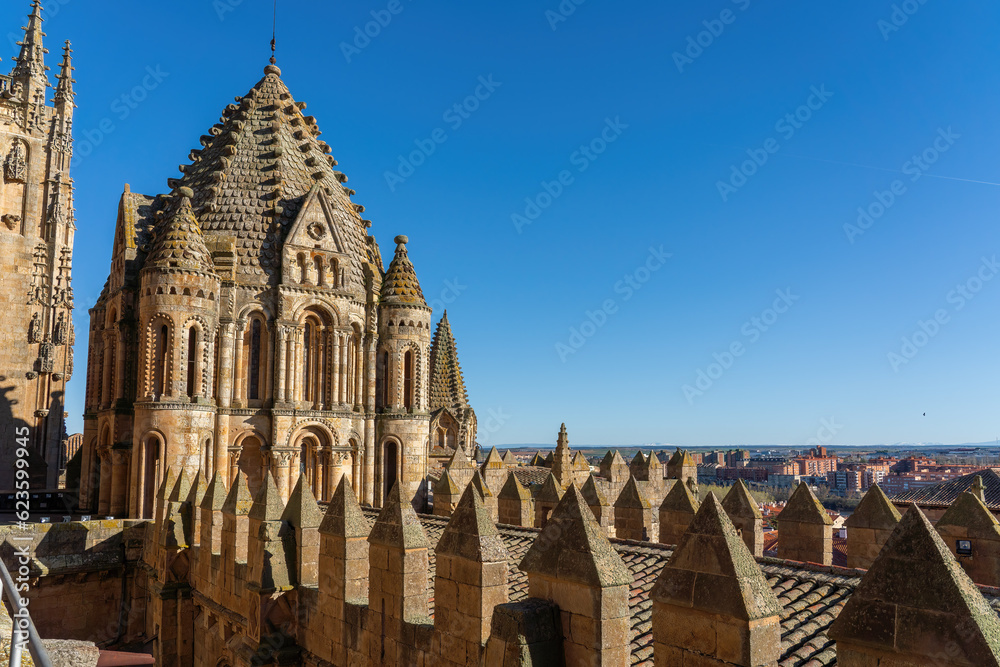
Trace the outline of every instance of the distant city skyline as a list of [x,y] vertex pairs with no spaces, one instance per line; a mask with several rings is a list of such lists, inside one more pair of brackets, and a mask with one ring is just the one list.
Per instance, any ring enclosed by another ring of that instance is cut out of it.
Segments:
[[[947,5],[928,3],[900,19],[892,2],[774,7],[748,0],[693,7],[583,4],[567,15],[557,4],[516,1],[495,6],[431,6],[405,2],[392,14],[383,3],[310,6],[308,20],[282,6],[278,24],[278,63],[295,98],[308,102],[388,260],[395,234],[411,235],[410,253],[436,321],[447,307],[483,444],[554,441],[563,421],[574,445],[670,441],[689,448],[733,442],[967,443],[995,441],[1000,355],[1000,236],[995,216],[1000,207],[998,50],[1000,7],[963,0]],[[269,55],[272,3],[261,0],[180,1],[169,7],[110,0],[97,13],[87,3],[54,0],[46,5],[48,47],[73,40],[78,95],[75,128],[76,239],[74,273],[77,370],[67,392],[68,432],[82,431],[88,315],[107,275],[118,200],[126,182],[136,192],[159,194],[224,106],[257,82]],[[5,3],[0,14],[8,26],[24,25],[23,3]],[[194,27],[212,33],[213,40],[185,40]],[[12,30],[4,50],[9,62],[20,34]]]

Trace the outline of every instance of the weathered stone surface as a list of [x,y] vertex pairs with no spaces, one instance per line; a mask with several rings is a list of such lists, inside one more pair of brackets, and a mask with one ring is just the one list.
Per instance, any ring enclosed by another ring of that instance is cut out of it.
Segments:
[[270,471],[266,472],[262,486],[253,500],[249,514],[249,519],[263,522],[281,520],[285,507],[273,476]]
[[846,528],[865,528],[893,530],[901,518],[899,512],[878,485],[873,485],[866,493],[855,510],[845,523]]
[[317,528],[322,524],[324,517],[304,475],[300,475],[280,518],[297,529]]
[[526,572],[542,574],[555,579],[575,582],[589,586],[606,587],[631,584],[631,576],[598,524],[575,485],[571,485],[549,518],[547,524],[519,565],[519,569]]
[[[828,632],[837,642],[839,650],[856,648],[873,653],[888,664],[907,664],[907,659],[923,665],[927,656],[937,659],[940,666],[1000,666],[1000,619],[956,561],[922,512],[912,505]],[[865,662],[848,662],[847,667],[870,664]]]
[[343,476],[328,506],[319,530],[323,534],[349,538],[366,538],[369,534],[369,525],[363,514],[347,476]]
[[410,503],[401,499],[398,483],[388,495],[386,502],[377,519],[368,537],[368,543],[404,549],[426,549],[429,545],[426,535]]

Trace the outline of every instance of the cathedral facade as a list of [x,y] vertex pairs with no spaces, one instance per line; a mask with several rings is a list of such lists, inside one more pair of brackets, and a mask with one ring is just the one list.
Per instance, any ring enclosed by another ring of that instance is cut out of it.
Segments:
[[70,175],[74,95],[69,43],[65,47],[51,106],[48,101],[51,85],[45,60],[40,2],[34,0],[13,71],[0,77],[0,308],[6,320],[0,336],[0,455],[7,465],[0,466],[0,489],[15,489],[15,465],[15,459],[27,459],[31,488],[57,489],[65,418],[65,388],[73,373],[73,294],[70,282],[74,233],[73,185]]
[[402,493],[418,508],[424,506],[430,437],[432,366],[431,314],[407,251],[408,238],[399,235],[387,269],[366,220],[317,125],[292,96],[272,58],[261,81],[229,105],[169,184],[170,195],[145,196],[126,189],[121,199],[107,284],[91,315],[80,506],[100,513],[150,519],[167,469],[208,480],[218,472],[230,487],[241,473],[255,494],[270,470],[284,500],[302,473],[318,499],[327,500],[345,476],[363,504],[379,506],[398,479]]

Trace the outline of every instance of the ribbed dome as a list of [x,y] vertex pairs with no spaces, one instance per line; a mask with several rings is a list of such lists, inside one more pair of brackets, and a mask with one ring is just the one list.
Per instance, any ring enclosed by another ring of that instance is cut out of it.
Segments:
[[262,80],[243,97],[225,109],[222,120],[202,138],[203,149],[192,151],[190,165],[182,166],[183,178],[169,183],[171,188],[182,185],[194,190],[193,203],[205,234],[235,237],[237,258],[237,278],[244,282],[262,283],[279,279],[282,242],[311,188],[318,183],[330,195],[339,232],[354,260],[348,270],[354,283],[363,284],[363,262],[380,266],[375,245],[367,242],[366,222],[359,215],[363,208],[349,201],[353,192],[342,185],[347,177],[332,168],[337,163],[330,155],[330,147],[318,139],[320,133],[314,118],[302,115],[305,104],[296,102],[283,82],[278,67],[269,64]]
[[409,239],[405,236],[398,236],[394,239],[397,245],[394,257],[384,277],[381,293],[382,303],[389,304],[417,306],[427,306],[413,265],[409,259],[406,247]]

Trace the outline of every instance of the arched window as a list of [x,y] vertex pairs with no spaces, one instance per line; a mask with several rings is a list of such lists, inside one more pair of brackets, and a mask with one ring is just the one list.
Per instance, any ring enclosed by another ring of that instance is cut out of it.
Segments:
[[218,400],[219,394],[219,375],[220,353],[220,333],[217,329],[214,340],[213,353],[213,374],[212,387],[214,395]]
[[331,259],[330,265],[331,271],[331,286],[337,288],[335,287],[340,287],[339,272],[339,262],[335,259]]
[[298,253],[297,260],[299,265],[300,273],[300,283],[308,283],[308,270],[306,261],[304,253]]
[[414,375],[415,363],[414,352],[408,349],[404,356],[404,407],[408,410],[413,410],[415,403],[415,386]]
[[324,261],[322,257],[317,256],[314,260],[314,264],[316,272],[317,278],[317,285],[321,286],[325,286],[325,278]]
[[262,353],[262,324],[259,319],[255,318],[251,321],[250,336],[250,342],[248,372],[248,390],[247,397],[251,400],[261,400],[261,375],[262,365],[261,361]]
[[167,381],[169,350],[169,328],[164,323],[161,327],[154,343],[153,394],[157,399],[166,393]]
[[377,391],[376,395],[377,403],[376,408],[381,410],[389,406],[389,354],[386,350],[378,355],[376,371],[376,377]]
[[188,397],[193,398],[196,392],[196,385],[195,381],[196,377],[197,343],[197,331],[195,327],[191,327],[189,330],[187,345],[187,367],[186,392]]

